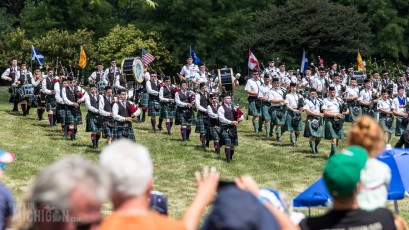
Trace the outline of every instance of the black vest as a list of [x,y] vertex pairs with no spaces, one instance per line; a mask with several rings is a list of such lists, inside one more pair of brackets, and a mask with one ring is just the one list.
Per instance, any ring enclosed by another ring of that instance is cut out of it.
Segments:
[[[155,85],[154,82],[154,81],[150,80],[151,85],[151,89],[157,92],[159,91],[159,83],[157,80]],[[154,96],[156,95],[149,94],[149,97],[152,99],[156,99],[160,96]]]
[[201,97],[200,98],[200,106],[206,108],[207,108],[208,103],[208,99],[209,95],[206,91],[205,93],[200,92]]
[[70,101],[75,103],[76,101],[76,96],[75,94],[77,90],[76,86],[75,88],[74,86],[73,90],[72,92],[69,86],[68,86],[64,89],[66,89],[66,96],[69,101],[70,99]]
[[[120,71],[118,67],[113,68],[112,66],[109,68],[108,79],[111,84],[113,82],[115,78],[114,73],[115,71],[115,75],[119,75],[120,73]],[[115,70],[116,68],[116,72]]]
[[186,96],[183,92],[182,94],[182,91],[180,91],[178,92],[180,101],[184,102],[185,103],[189,103],[189,98],[187,95],[186,97],[187,93],[185,90]]
[[20,76],[19,80],[21,85],[28,84],[32,84],[31,78],[30,75],[29,75],[27,70],[26,69],[26,74],[24,75],[22,74],[22,70],[20,70]]
[[62,93],[63,85],[60,81],[59,85],[60,89],[60,97],[63,98]]
[[20,69],[19,67],[16,67],[17,69],[18,70],[15,72],[11,70],[15,68],[13,66],[9,68],[10,73],[9,76],[11,79],[12,77],[12,82],[16,81],[15,80],[16,74],[16,72],[21,70]]
[[165,86],[163,86],[163,97],[169,99],[174,99],[174,95],[173,90],[169,85],[169,87]]
[[223,103],[222,107],[223,106],[225,113],[224,111],[224,116],[227,120],[234,121],[233,107],[232,109],[230,109],[225,105]]
[[103,72],[97,71],[95,71],[96,75],[95,80],[97,83],[101,81],[101,75],[103,75]]
[[96,94],[96,95],[98,99],[96,101],[93,95],[92,97],[92,94],[89,94],[89,97],[91,106],[95,108],[96,109],[98,109],[99,95]]
[[54,89],[53,86],[54,88],[54,83],[52,81],[53,79],[52,78],[50,79],[47,75],[46,82],[46,88],[49,90],[54,90]]
[[[220,123],[218,118],[210,118],[210,122],[211,126],[220,126]],[[217,114],[217,111],[219,106],[216,106],[216,107],[212,105],[210,105],[211,108],[213,113]]]
[[106,96],[102,97],[104,98],[104,111],[111,113],[112,112],[112,108],[111,101],[108,100]]
[[129,107],[130,105],[128,101],[126,101],[126,107],[123,107],[121,102],[120,101],[116,104],[118,104],[118,115],[119,115],[123,117],[129,117]]

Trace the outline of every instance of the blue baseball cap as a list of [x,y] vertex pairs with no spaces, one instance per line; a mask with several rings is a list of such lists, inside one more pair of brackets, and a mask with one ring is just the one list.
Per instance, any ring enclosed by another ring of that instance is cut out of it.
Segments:
[[162,192],[156,191],[151,191],[150,204],[150,208],[156,211],[161,214],[166,215],[168,215],[168,205],[166,197]]

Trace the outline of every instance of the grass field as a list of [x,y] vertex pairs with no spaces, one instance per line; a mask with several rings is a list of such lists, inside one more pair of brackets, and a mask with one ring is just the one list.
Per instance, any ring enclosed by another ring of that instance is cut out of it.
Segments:
[[[170,205],[170,215],[179,218],[193,197],[195,189],[194,172],[206,165],[215,166],[221,173],[221,178],[228,180],[244,174],[252,175],[262,187],[269,187],[287,192],[292,199],[320,177],[329,152],[330,142],[323,140],[319,147],[320,154],[315,155],[309,154],[309,144],[306,138],[299,138],[297,147],[290,147],[289,134],[285,132],[282,143],[265,139],[263,134],[253,134],[251,121],[243,121],[239,126],[239,144],[232,164],[225,163],[224,157],[219,158],[210,149],[206,152],[201,151],[199,147],[200,143],[198,134],[192,134],[190,142],[186,145],[182,145],[179,128],[175,126],[170,137],[163,133],[153,133],[150,129],[149,119],[148,122],[134,125],[137,142],[147,146],[151,153],[154,164],[154,174],[155,184],[154,189],[159,190],[167,194]],[[97,163],[100,150],[105,144],[102,139],[99,150],[92,150],[89,133],[85,133],[85,106],[82,106],[83,112],[84,124],[79,127],[79,133],[74,144],[62,137],[57,127],[50,128],[47,120],[41,121],[36,120],[36,110],[32,108],[30,116],[26,117],[10,113],[12,105],[8,103],[7,87],[0,87],[0,146],[9,151],[15,152],[17,156],[16,162],[8,166],[3,181],[14,193],[18,201],[27,185],[38,171],[60,157],[67,154],[78,154]],[[400,212],[409,221],[409,204],[407,200],[399,201]],[[241,108],[245,105],[245,96],[241,87],[234,95],[240,99]],[[311,213],[315,214],[322,213],[325,209],[313,208]],[[338,149],[345,147],[345,142],[341,141]],[[109,204],[104,210],[109,213]],[[392,143],[396,143],[397,139],[393,137]],[[300,211],[307,213],[305,208]],[[388,206],[393,207],[390,201]]]

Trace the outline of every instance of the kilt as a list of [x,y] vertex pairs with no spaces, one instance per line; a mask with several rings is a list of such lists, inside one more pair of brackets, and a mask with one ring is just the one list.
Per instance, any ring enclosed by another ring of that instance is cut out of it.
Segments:
[[45,107],[45,102],[42,102],[41,95],[41,94],[37,96],[36,99],[39,106],[44,107]]
[[[351,122],[355,120],[358,116],[362,114],[362,113],[359,103],[355,101],[353,102],[348,102],[348,106],[349,112],[346,116],[345,120],[349,122]],[[354,109],[356,106],[357,115],[354,114]]]
[[[112,137],[116,137],[117,133],[116,123],[113,119],[113,118],[104,117],[104,119],[102,129],[102,137],[105,138]],[[111,124],[110,123],[114,125],[112,126],[108,125]]]
[[[394,132],[393,122],[393,118],[394,119],[392,115],[388,116],[387,117],[384,113],[380,113],[379,116],[379,123],[381,126],[384,132],[386,132],[390,133]],[[391,118],[392,120],[392,124],[391,126],[387,126],[386,124],[386,120],[387,118]]]
[[203,134],[207,133],[207,132],[210,128],[210,123],[208,114],[200,111],[197,114],[197,118],[196,122],[195,133],[199,133]]
[[249,103],[249,111],[248,115],[251,116],[256,116],[258,117],[262,115],[261,108],[256,106],[256,101],[252,101],[250,102]]
[[136,141],[134,133],[132,126],[132,123],[128,123],[120,122],[117,121],[117,129],[116,134],[114,137],[114,138],[121,139],[128,139],[132,141],[136,142]]
[[59,123],[63,125],[65,125],[66,121],[66,108],[65,110],[66,105],[64,104],[59,104],[57,103],[56,111],[57,119],[57,123]]
[[98,132],[102,131],[102,127],[101,127],[98,125],[97,124],[98,121],[97,120],[99,116],[100,115],[89,111],[88,112],[86,116],[86,132]]
[[161,109],[160,108],[158,109],[155,108],[155,103],[159,103],[159,99],[158,98],[156,99],[149,99],[149,103],[148,116],[160,116]]
[[[374,117],[375,113],[375,111],[373,108],[375,107],[369,107],[361,105],[361,110],[362,114],[364,114],[368,115],[372,117]],[[370,110],[373,110],[374,112],[374,113],[372,113],[371,115]]]
[[[324,136],[324,128],[322,122],[322,118],[318,117],[311,116],[307,116],[304,133],[304,137],[309,137],[311,136],[319,138],[323,138]],[[312,122],[315,118],[316,119],[319,121],[320,125],[318,128],[313,128],[312,126]]]
[[269,109],[271,105],[270,102],[264,102],[262,103],[263,105],[261,109],[262,117],[264,121],[269,121],[271,120],[271,116],[269,112]]
[[55,95],[47,95],[46,98],[45,102],[47,103],[45,103],[46,109],[47,111],[51,110],[55,110],[57,105],[56,98],[55,100]]
[[220,141],[221,139],[221,126],[212,126],[210,129],[211,136],[212,136],[211,138],[215,141]]
[[402,122],[404,118],[402,117],[398,117],[396,118],[395,129],[395,136],[401,136],[404,130],[405,131],[407,128],[407,124],[405,127],[402,123]]
[[160,114],[162,118],[166,119],[170,119],[175,118],[176,111],[175,104],[176,103],[162,102],[161,103],[161,109]]
[[334,126],[334,118],[325,118],[325,136],[324,134],[325,139],[329,140],[334,139],[344,139],[343,124],[344,123],[343,119],[339,119],[337,120],[341,123],[340,124],[337,130]]
[[[67,124],[65,125],[81,125],[82,123],[82,116],[81,111],[79,107],[75,109],[74,106],[67,106],[66,114]],[[73,114],[74,108],[77,112],[75,113],[77,114]]]
[[221,145],[230,146],[238,146],[238,136],[237,134],[236,138],[231,138],[229,134],[228,135],[228,130],[231,128],[236,127],[232,125],[227,125],[223,124],[222,126],[221,124],[221,138],[220,147]]
[[191,107],[190,109],[186,108],[177,107],[175,125],[188,126],[194,126],[196,122],[195,115],[193,110]]
[[26,97],[22,97],[20,94],[19,101],[20,102],[21,102],[25,101],[29,103],[32,103],[34,100],[34,96]]
[[286,108],[282,108],[283,114],[281,118],[277,117],[277,111],[281,109],[281,106],[272,106],[270,107],[271,113],[271,122],[275,125],[285,125],[286,123],[287,112]]
[[144,108],[148,108],[149,106],[149,94],[146,92],[142,93],[141,94],[140,105],[140,107]]
[[292,131],[302,131],[303,129],[302,118],[300,113],[300,119],[298,125],[294,125],[293,122],[294,116],[295,116],[294,112],[288,110],[287,112],[286,119],[286,126],[285,130]]

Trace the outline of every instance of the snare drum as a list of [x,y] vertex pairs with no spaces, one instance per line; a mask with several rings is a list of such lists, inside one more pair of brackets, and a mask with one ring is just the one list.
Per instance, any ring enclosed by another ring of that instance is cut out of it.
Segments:
[[102,81],[101,81],[97,83],[96,82],[96,87],[99,92],[101,92],[105,91],[105,87],[107,86],[106,82]]
[[21,85],[20,92],[21,97],[30,97],[34,96],[34,86],[31,84],[26,84],[22,86]]
[[234,83],[235,79],[234,77],[232,68],[225,68],[221,69],[218,69],[218,73],[219,85],[221,88],[221,90],[220,90],[222,93],[227,92],[233,92],[235,88],[235,84]]
[[11,94],[13,95],[17,95],[19,92],[19,85],[15,83],[14,82],[11,86]]
[[130,58],[125,58],[122,63],[121,68],[121,72],[123,75],[124,79],[128,82],[132,82],[136,81],[140,83],[144,81],[143,75],[144,77],[144,67],[142,61],[139,57],[132,57]]

